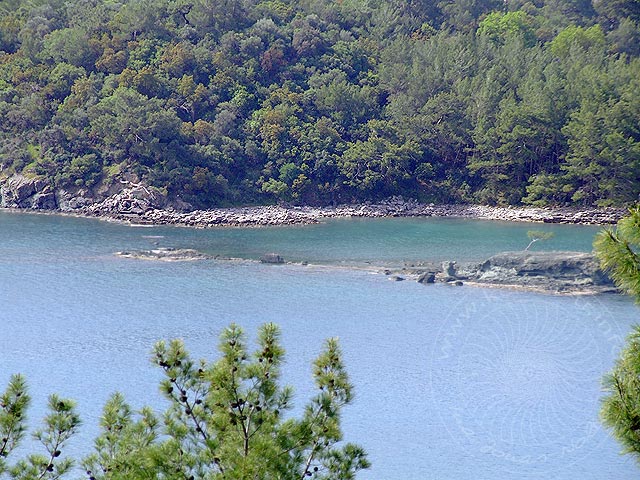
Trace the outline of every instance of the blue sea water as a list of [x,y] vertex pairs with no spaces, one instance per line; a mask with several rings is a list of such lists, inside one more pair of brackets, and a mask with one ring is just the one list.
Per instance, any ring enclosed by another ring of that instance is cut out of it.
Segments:
[[[200,230],[169,227],[137,228],[85,219],[0,212],[0,390],[16,371],[26,374],[33,398],[32,423],[42,416],[49,392],[76,398],[84,423],[70,450],[79,454],[89,452],[103,403],[113,391],[122,391],[134,407],[164,405],[156,386],[161,375],[148,361],[152,343],[161,338],[183,338],[195,357],[215,358],[217,335],[231,321],[242,325],[251,337],[259,324],[271,321],[281,324],[288,359],[283,380],[296,388],[295,414],[312,394],[311,363],[327,337],[339,336],[357,397],[344,413],[345,439],[364,445],[374,466],[361,479],[634,479],[640,470],[601,427],[598,418],[602,375],[608,371],[638,315],[637,306],[619,296],[567,297],[494,289],[421,285],[414,282],[390,282],[382,275],[335,266],[410,262],[446,259],[481,259],[498,251],[523,249],[528,229],[549,229],[556,237],[533,248],[589,250],[596,227],[518,224],[450,219],[335,220],[321,225],[281,228]],[[307,261],[314,265],[264,265],[253,262],[208,261],[168,263],[118,258],[114,251],[149,248],[154,245],[195,248],[214,254],[252,259],[273,250],[294,261]]]

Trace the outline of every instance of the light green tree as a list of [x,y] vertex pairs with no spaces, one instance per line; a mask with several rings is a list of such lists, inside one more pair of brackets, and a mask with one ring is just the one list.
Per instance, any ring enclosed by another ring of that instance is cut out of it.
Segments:
[[535,230],[531,230],[527,232],[527,237],[529,238],[530,242],[524,250],[528,251],[531,246],[538,241],[542,241],[550,239],[554,236],[554,232],[547,232]]
[[506,37],[511,36],[521,36],[526,46],[533,46],[537,40],[534,32],[533,23],[533,19],[522,10],[503,13],[501,12],[493,12],[489,14],[481,21],[477,30],[477,35],[482,36],[486,36],[497,44],[503,44]]

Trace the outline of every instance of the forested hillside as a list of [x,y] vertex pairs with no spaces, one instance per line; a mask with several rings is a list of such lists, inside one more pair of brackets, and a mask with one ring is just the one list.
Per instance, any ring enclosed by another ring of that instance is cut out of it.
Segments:
[[398,194],[426,201],[500,204],[611,205],[636,200],[640,191],[640,0],[453,0],[431,1],[409,0],[1,0],[0,5],[0,181],[16,173],[40,177],[54,188],[89,189],[119,182],[124,175],[199,207],[280,201],[314,204],[374,199]]

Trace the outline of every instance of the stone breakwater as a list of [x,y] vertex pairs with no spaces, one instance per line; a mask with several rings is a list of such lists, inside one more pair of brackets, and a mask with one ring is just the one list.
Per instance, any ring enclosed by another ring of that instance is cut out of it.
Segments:
[[444,205],[424,204],[398,197],[393,197],[382,202],[326,207],[296,206],[267,206],[223,208],[185,212],[155,207],[154,199],[135,189],[126,189],[116,195],[112,196],[101,202],[82,207],[68,212],[83,215],[139,224],[176,225],[205,228],[229,226],[272,226],[314,224],[329,218],[432,217],[455,217],[511,221],[578,224],[614,224],[627,213],[626,209],[618,208],[596,209],[517,207],[498,207],[471,205]]

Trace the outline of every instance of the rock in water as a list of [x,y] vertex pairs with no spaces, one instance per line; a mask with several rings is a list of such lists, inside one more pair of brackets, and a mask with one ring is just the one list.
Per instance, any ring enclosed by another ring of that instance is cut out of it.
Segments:
[[115,252],[115,254],[121,257],[148,260],[173,261],[184,261],[203,260],[211,258],[210,256],[192,249],[157,248],[159,249],[148,250]]
[[270,264],[281,264],[285,263],[285,261],[283,257],[278,254],[274,253],[269,253],[264,255],[260,258],[260,262]]
[[418,277],[417,281],[418,283],[427,284],[431,284],[435,283],[436,276],[436,272],[425,272]]
[[481,283],[504,285],[515,285],[557,291],[591,291],[595,293],[615,290],[613,283],[602,271],[597,260],[593,254],[581,252],[506,252],[491,257],[483,263],[469,270],[469,279]]
[[418,276],[417,281],[423,284],[438,282],[454,285],[463,285],[463,280],[472,284],[523,288],[532,290],[574,294],[583,293],[589,294],[606,293],[613,293],[618,291],[613,282],[601,269],[598,261],[593,254],[582,252],[538,252],[519,251],[499,253],[479,264],[469,263],[443,262],[441,266],[424,271]]

